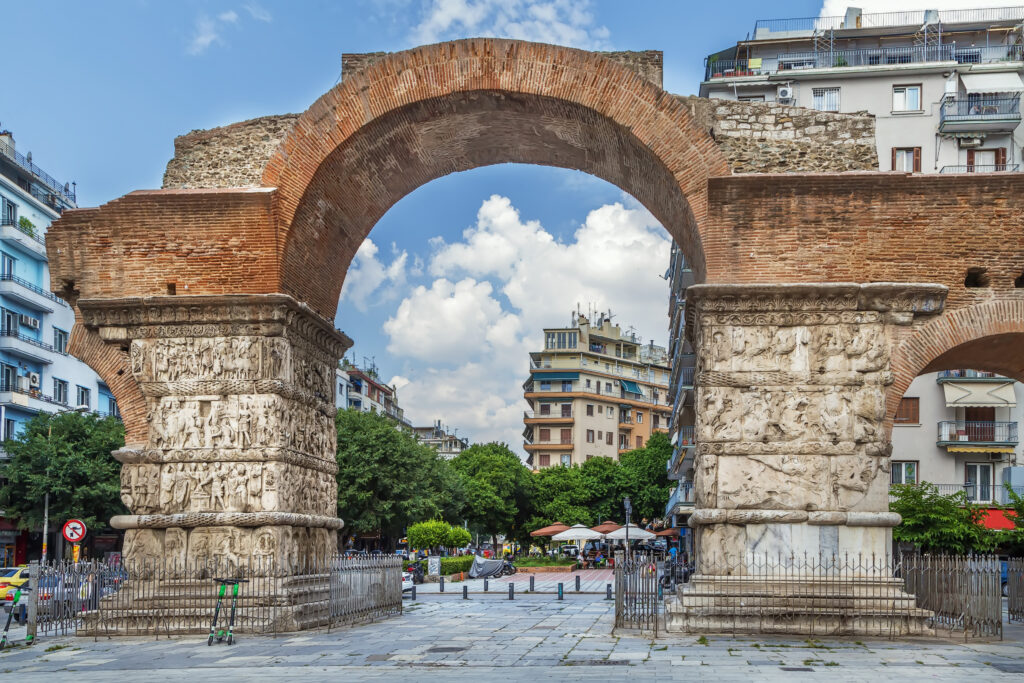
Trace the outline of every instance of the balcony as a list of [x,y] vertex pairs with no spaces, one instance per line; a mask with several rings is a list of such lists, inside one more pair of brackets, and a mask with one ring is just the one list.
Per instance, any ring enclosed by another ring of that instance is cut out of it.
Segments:
[[684,425],[679,427],[675,435],[672,439],[672,443],[674,447],[673,453],[666,466],[669,479],[678,480],[684,472],[686,463],[692,458],[692,452],[695,445],[695,439],[694,435],[695,429],[693,425]]
[[[964,491],[968,502],[979,504],[990,503],[1004,505],[1013,504],[1009,494],[1011,487],[984,483],[972,483],[968,484],[935,484],[939,493],[945,496],[952,496]],[[1024,495],[1024,491],[1014,490],[1019,495]],[[890,501],[895,500],[895,496],[890,492]]]
[[574,416],[571,410],[567,412],[547,413],[532,411],[524,411],[523,414],[524,423],[529,424],[571,423],[574,423]]
[[966,369],[958,369],[956,370],[945,370],[937,373],[936,382],[939,384],[952,381],[959,382],[969,382],[974,381],[989,382],[994,380],[999,381],[1013,381],[995,373]]
[[64,301],[52,293],[24,279],[10,273],[0,273],[0,294],[13,298],[35,310],[52,313],[54,304],[67,305]]
[[680,482],[678,486],[671,495],[665,509],[666,516],[674,514],[678,514],[677,508],[692,508],[695,504],[695,497],[694,484],[691,482]]
[[[804,36],[809,37],[816,32],[869,29],[901,26],[918,28],[924,25],[926,20],[926,10],[904,10],[899,11],[876,13],[859,13],[851,16],[849,22],[846,16],[808,17],[773,19],[760,19],[755,22],[754,40]],[[1024,7],[996,7],[992,8],[938,10],[933,18],[940,24],[987,23],[1008,23],[1012,26],[1024,19]]]
[[1014,446],[1018,443],[1018,422],[976,421],[951,420],[938,422],[938,428],[937,445],[951,451],[955,451],[958,446],[999,446],[1007,448]]
[[0,403],[16,405],[29,412],[56,412],[61,408],[68,408],[70,404],[55,399],[36,389],[25,389],[15,384],[0,383]]
[[31,337],[22,334],[18,331],[13,329],[0,328],[0,349],[22,358],[36,362],[48,364],[52,363],[52,355],[59,353],[54,347]]
[[939,132],[1011,131],[1019,125],[1021,120],[1019,96],[1005,97],[955,98],[947,99],[941,102]]
[[974,165],[949,165],[941,167],[939,173],[944,174],[985,173],[1010,172],[1020,172],[1020,164],[998,164],[982,165],[976,164]]
[[24,249],[34,254],[46,261],[46,252],[45,243],[41,234],[36,230],[28,230],[12,219],[3,216],[0,220],[0,240],[14,242]]
[[573,449],[573,443],[571,438],[567,440],[560,439],[544,441],[529,439],[524,439],[524,449],[531,452],[542,451],[568,451]]
[[[33,163],[30,158],[17,152],[15,148],[6,142],[0,140],[0,154],[33,176],[40,183],[44,185],[51,191],[47,196],[52,197],[52,201],[43,200],[55,208],[61,205],[57,202],[57,197],[73,206],[76,200],[75,190],[66,183],[62,186],[59,182]],[[35,195],[36,191],[31,192]]]
[[972,64],[1018,61],[1024,60],[1024,45],[1003,45],[983,47],[959,47],[954,43],[940,45],[826,50],[822,51],[795,51],[757,58],[738,60],[706,59],[705,81],[724,79],[762,77],[781,73],[791,75],[812,69],[825,70],[852,68],[874,68],[945,62]]

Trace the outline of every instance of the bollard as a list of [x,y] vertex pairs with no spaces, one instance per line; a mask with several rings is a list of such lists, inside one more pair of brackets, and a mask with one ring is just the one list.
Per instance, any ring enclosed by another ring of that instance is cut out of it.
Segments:
[[510,600],[514,600],[514,584],[509,582],[508,587],[508,599]]
[[661,600],[663,599],[663,587],[659,582],[658,589],[658,599]]
[[563,594],[563,583],[559,582],[558,585],[558,589],[557,600],[562,600],[564,599]]
[[412,601],[416,601],[416,588],[415,584],[414,584],[411,590],[411,599]]
[[444,577],[442,576],[440,577],[439,578],[439,592],[443,593],[445,589]]
[[489,588],[489,580],[485,578],[484,583],[484,592],[488,592]]
[[464,600],[468,600],[468,586],[464,585],[462,591]]
[[612,600],[612,584],[608,583],[610,584],[606,584],[606,600]]
[[575,588],[576,592],[580,592],[581,588],[581,578],[578,574],[575,578]]
[[535,576],[531,574],[529,578],[529,590],[531,593],[535,591]]

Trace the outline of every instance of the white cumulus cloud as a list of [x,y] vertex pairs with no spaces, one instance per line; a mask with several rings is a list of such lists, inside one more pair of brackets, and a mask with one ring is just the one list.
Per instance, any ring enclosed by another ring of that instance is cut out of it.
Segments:
[[387,264],[378,258],[379,248],[371,239],[367,238],[362,243],[356,253],[345,279],[340,299],[351,301],[358,310],[365,312],[372,303],[381,303],[395,299],[406,282],[406,265],[409,255],[404,251],[399,252],[392,244],[392,260]]
[[610,33],[606,27],[597,25],[589,9],[589,0],[430,0],[421,20],[413,29],[411,38],[418,44],[469,37],[501,37],[558,44],[590,49],[605,47]]

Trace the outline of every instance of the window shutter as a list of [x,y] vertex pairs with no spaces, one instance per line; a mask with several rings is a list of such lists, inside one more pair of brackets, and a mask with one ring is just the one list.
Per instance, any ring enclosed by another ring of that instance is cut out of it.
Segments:
[[1005,170],[1005,167],[1007,155],[1007,149],[1004,147],[995,149],[995,162],[999,171]]
[[921,147],[915,147],[913,151],[913,171],[917,173],[921,173]]
[[967,160],[968,172],[973,172],[975,163],[975,153],[973,149],[969,149],[967,152]]
[[891,165],[890,170],[896,170],[897,148],[892,148],[891,153]]

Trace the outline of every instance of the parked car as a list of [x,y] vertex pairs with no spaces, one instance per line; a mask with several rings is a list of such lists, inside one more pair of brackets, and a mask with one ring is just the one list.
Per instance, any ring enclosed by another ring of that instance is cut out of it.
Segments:
[[8,592],[12,597],[16,588],[25,584],[28,580],[28,568],[23,566],[21,567],[10,567],[0,570],[0,599],[6,600]]
[[570,558],[574,558],[578,557],[579,553],[579,547],[575,545],[562,545],[558,550],[559,553],[564,556]]
[[412,590],[414,586],[413,572],[407,570],[402,572],[402,590],[404,594],[404,592]]

